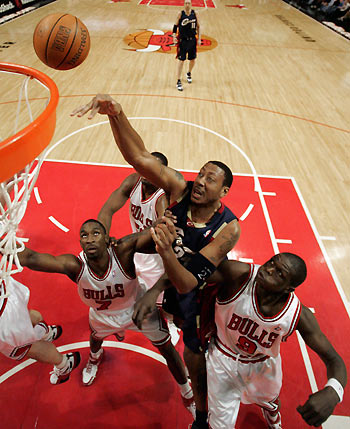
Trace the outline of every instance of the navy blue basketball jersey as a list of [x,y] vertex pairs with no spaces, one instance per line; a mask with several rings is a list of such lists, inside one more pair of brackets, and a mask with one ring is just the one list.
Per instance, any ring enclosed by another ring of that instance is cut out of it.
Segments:
[[[182,265],[186,266],[186,262],[190,259],[191,255],[198,252],[217,236],[226,225],[237,218],[231,211],[221,203],[221,207],[215,213],[208,223],[204,224],[196,224],[191,220],[190,211],[190,199],[193,182],[187,182],[187,190],[180,199],[170,205],[168,209],[177,217],[176,227],[178,238],[172,247]],[[192,351],[197,352],[202,347],[199,337],[199,332],[196,320],[201,311],[201,295],[198,287],[186,294],[179,294],[175,288],[167,289],[164,294],[163,306],[166,311],[181,319],[181,328],[183,331],[183,338],[184,342]]]
[[180,39],[187,38],[191,38],[195,37],[196,33],[197,25],[197,18],[195,13],[194,10],[191,10],[190,14],[186,15],[185,11],[183,10],[180,17],[178,27],[179,31]]
[[187,189],[184,195],[178,200],[170,205],[168,209],[177,217],[176,230],[179,237],[174,245],[174,250],[180,262],[184,262],[186,259],[186,254],[192,254],[198,252],[217,236],[226,225],[237,218],[231,211],[231,210],[221,203],[221,206],[215,213],[208,223],[204,224],[196,224],[192,222],[190,212],[189,214],[191,200],[190,200],[193,183],[194,182],[190,181],[187,184]]

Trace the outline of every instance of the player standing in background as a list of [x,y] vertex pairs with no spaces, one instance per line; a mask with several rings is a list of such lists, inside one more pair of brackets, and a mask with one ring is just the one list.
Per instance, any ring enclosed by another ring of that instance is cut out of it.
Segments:
[[[343,391],[347,381],[347,374],[344,362],[320,329],[316,319],[310,310],[301,304],[294,291],[305,280],[307,272],[305,262],[297,255],[290,253],[281,253],[274,256],[262,266],[235,261],[223,261],[217,270],[207,281],[219,284],[215,307],[215,325],[212,330],[213,335],[207,358],[208,401],[209,411],[209,427],[213,429],[234,428],[237,419],[240,403],[255,404],[261,407],[263,415],[270,429],[282,429],[279,394],[282,386],[282,369],[280,351],[280,345],[297,329],[305,342],[323,361],[327,369],[328,381],[324,388],[310,395],[305,404],[296,408],[307,424],[318,427],[327,420],[343,397]],[[177,237],[175,226],[170,219],[167,224],[159,225],[151,232],[158,252],[162,257],[168,278],[180,293],[188,293],[196,283],[195,277],[179,263],[171,244]]]
[[191,0],[185,0],[184,5],[185,9],[179,12],[175,25],[173,27],[173,37],[174,43],[178,43],[177,52],[177,57],[179,61],[177,71],[177,82],[176,86],[179,91],[183,91],[183,88],[181,80],[182,72],[186,56],[189,61],[189,68],[186,76],[188,84],[192,84],[192,77],[191,73],[194,66],[197,55],[197,43],[199,47],[201,43],[201,36],[199,19],[195,11],[191,7],[192,5]]
[[[155,221],[163,216],[165,211],[169,204],[167,196],[164,190],[155,186],[137,173],[133,173],[126,178],[121,184],[109,197],[98,214],[98,219],[106,228],[107,234],[109,234],[113,215],[124,206],[128,199],[130,199],[129,216],[131,227],[133,232],[138,232],[151,226]],[[164,273],[164,269],[161,257],[157,254],[151,254],[135,253],[134,260],[137,276],[145,285],[149,290]],[[168,320],[168,324],[173,345],[176,345],[179,339],[179,335],[178,330],[174,324]],[[168,166],[168,161],[165,155],[159,152],[152,152],[152,155],[162,164]],[[158,301],[161,305],[162,297],[161,296]]]

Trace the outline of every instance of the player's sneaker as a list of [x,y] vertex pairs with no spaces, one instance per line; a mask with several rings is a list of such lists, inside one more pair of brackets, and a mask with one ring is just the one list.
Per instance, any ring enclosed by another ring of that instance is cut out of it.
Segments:
[[90,353],[88,361],[85,367],[82,372],[82,377],[83,385],[87,386],[91,385],[94,381],[96,377],[99,365],[101,363],[103,356],[103,350],[101,347],[99,356],[97,358],[93,358]]
[[176,86],[178,90],[179,91],[183,91],[183,87],[180,79],[178,79]]
[[188,72],[187,75],[187,81],[190,85],[192,82],[191,72]]
[[282,429],[281,418],[281,414],[278,412],[274,414],[272,414],[266,410],[262,408],[262,412],[265,419],[268,425],[268,428],[271,429]]
[[68,381],[71,372],[79,365],[81,358],[80,353],[78,352],[74,352],[72,353],[68,353],[65,355],[67,358],[67,362],[64,368],[60,369],[55,366],[53,370],[50,374],[51,374],[50,379],[50,383],[55,385],[64,383],[64,382]]
[[45,341],[51,342],[58,339],[62,334],[62,327],[59,325],[48,325],[48,332],[43,338],[44,342]]

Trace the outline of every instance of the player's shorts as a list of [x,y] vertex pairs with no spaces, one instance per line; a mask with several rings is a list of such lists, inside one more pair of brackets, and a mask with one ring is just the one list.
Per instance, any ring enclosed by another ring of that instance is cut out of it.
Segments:
[[28,307],[28,303],[30,292],[28,288],[10,277],[5,286],[6,290],[9,294],[8,298],[0,298],[0,352],[6,356],[16,360],[23,359],[28,352],[32,344],[38,340],[31,321]]
[[146,336],[151,341],[154,346],[159,346],[167,343],[170,339],[169,331],[166,323],[159,310],[157,309],[144,320],[142,324],[142,330],[139,330],[132,320],[132,315],[134,310],[134,306],[129,307],[129,308],[117,311],[113,315],[109,314],[105,314],[90,307],[89,314],[89,322],[93,337],[99,340],[102,340],[111,335],[116,335],[120,338],[123,338],[126,330],[140,332]]
[[281,357],[270,357],[263,361],[252,363],[244,363],[234,359],[224,354],[211,341],[207,357],[207,376],[208,392],[209,424],[212,429],[230,428],[234,429],[240,405],[240,402],[247,404],[256,404],[261,407],[273,412],[277,411],[278,407],[274,402],[279,395],[282,383],[282,376]]
[[189,38],[182,38],[180,39],[177,51],[177,58],[181,61],[185,61],[186,59],[186,55],[188,60],[192,60],[196,58],[197,54],[197,41],[196,37],[191,37]]
[[[158,280],[164,273],[164,268],[162,260],[159,254],[149,254],[135,253],[134,258],[135,267],[137,276],[140,283],[145,286],[147,290],[151,288]],[[163,298],[163,293],[157,298],[157,304],[161,305]]]

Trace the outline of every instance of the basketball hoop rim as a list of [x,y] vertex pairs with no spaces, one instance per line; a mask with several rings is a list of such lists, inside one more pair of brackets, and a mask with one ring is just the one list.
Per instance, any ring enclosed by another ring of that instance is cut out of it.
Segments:
[[44,111],[32,122],[27,126],[13,135],[0,142],[0,157],[2,165],[9,163],[7,168],[0,173],[0,181],[2,182],[8,179],[23,168],[37,157],[49,144],[54,133],[56,121],[56,110],[59,99],[59,91],[54,81],[48,76],[42,72],[33,68],[27,66],[10,63],[0,62],[0,71],[5,71],[30,76],[36,79],[47,87],[50,92],[50,100]]

